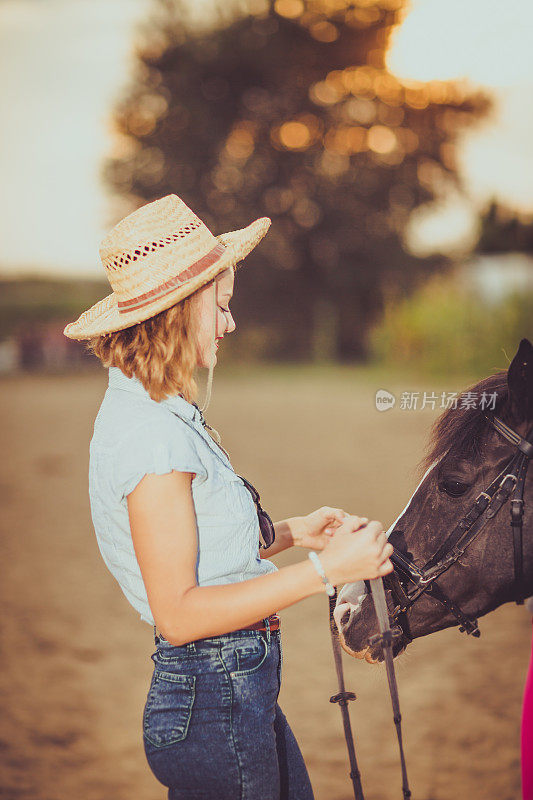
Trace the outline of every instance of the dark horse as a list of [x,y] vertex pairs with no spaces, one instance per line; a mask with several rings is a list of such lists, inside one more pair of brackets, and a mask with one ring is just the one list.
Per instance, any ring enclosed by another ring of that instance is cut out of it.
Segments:
[[[533,466],[527,471],[533,448],[526,438],[533,440],[533,345],[523,338],[507,373],[503,371],[482,380],[460,397],[456,407],[447,409],[435,423],[430,447],[424,463],[425,475],[405,509],[390,529],[389,538],[395,549],[393,556],[394,572],[385,578],[387,602],[396,636],[393,654],[398,655],[413,639],[455,625],[475,636],[479,635],[477,619],[505,603],[533,595]],[[345,585],[340,592],[334,614],[344,648],[352,655],[374,663],[382,658],[380,645],[370,646],[369,640],[378,630],[373,604],[364,582]]]

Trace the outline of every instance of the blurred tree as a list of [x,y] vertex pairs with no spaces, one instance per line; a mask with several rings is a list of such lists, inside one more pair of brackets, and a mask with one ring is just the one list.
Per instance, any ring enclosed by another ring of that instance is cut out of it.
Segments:
[[515,211],[501,205],[496,200],[492,200],[480,218],[480,235],[475,250],[479,253],[522,252],[533,253],[533,220],[531,216],[521,216]]
[[457,135],[489,109],[489,99],[449,83],[401,83],[385,69],[385,57],[392,29],[401,22],[406,0],[248,0],[246,10],[229,14],[227,4],[209,29],[194,29],[187,20],[185,5],[179,0],[156,0],[152,18],[144,27],[135,80],[116,110],[117,152],[104,166],[104,176],[117,192],[132,199],[134,207],[168,193],[177,192],[216,233],[247,225],[255,216],[269,215],[274,222],[261,248],[250,255],[233,302],[241,327],[254,331],[254,337],[238,337],[242,345],[253,340],[264,356],[276,358],[329,357],[352,359],[365,355],[366,331],[382,308],[384,296],[406,291],[426,275],[446,265],[445,258],[419,259],[405,250],[402,237],[411,211],[445,192],[450,182],[461,186],[454,157]]

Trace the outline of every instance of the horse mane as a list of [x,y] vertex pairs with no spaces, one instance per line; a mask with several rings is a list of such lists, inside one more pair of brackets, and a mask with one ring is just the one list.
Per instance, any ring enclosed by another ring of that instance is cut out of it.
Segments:
[[[432,428],[425,455],[421,464],[422,471],[426,471],[432,464],[451,451],[458,457],[478,462],[481,454],[481,444],[487,429],[484,413],[495,413],[506,422],[510,422],[509,395],[506,371],[501,371],[480,381],[462,392],[457,398],[457,408],[450,407],[437,419]],[[486,407],[484,411],[480,406],[480,399],[483,392],[490,397],[496,395],[495,407]],[[477,400],[475,408],[467,407],[468,391],[474,394]]]

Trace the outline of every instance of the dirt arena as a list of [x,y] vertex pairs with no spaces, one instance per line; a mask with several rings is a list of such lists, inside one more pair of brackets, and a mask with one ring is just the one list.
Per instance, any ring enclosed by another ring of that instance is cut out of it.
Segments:
[[[151,675],[152,630],[129,605],[102,562],[91,523],[87,489],[88,447],[94,419],[107,383],[106,372],[86,375],[8,377],[0,382],[3,457],[0,468],[2,567],[0,624],[2,649],[0,745],[2,756],[0,797],[11,800],[164,800],[166,793],[147,767],[142,746],[141,715]],[[325,503],[390,523],[403,508],[418,480],[416,470],[430,424],[439,411],[375,411],[374,391],[459,390],[464,384],[414,385],[412,381],[388,380],[371,371],[335,368],[320,370],[288,367],[271,370],[218,370],[208,420],[220,431],[235,468],[259,487],[264,505],[274,519],[306,513]],[[519,796],[519,729],[522,692],[531,643],[531,617],[525,609],[507,605],[481,621],[482,639],[472,640],[452,629],[414,643],[397,664],[407,757],[414,800],[517,800]],[[326,595],[313,597],[283,612],[284,677],[280,701],[300,742],[318,800],[348,800],[352,795],[339,710],[327,700],[337,690],[327,622]],[[366,800],[400,800],[401,790],[396,743],[384,669],[345,658],[348,688],[359,694],[351,709]],[[278,556],[278,565],[304,557],[304,551]]]

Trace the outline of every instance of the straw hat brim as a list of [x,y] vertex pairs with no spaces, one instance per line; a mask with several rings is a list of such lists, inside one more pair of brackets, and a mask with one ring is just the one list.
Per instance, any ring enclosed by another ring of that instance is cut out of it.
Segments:
[[114,292],[105,297],[80,315],[78,319],[65,327],[64,335],[71,339],[82,340],[125,329],[160,313],[199,289],[223,271],[234,266],[251,252],[267,233],[271,220],[265,217],[256,220],[243,229],[221,234],[216,237],[227,248],[219,259],[203,271],[144,308],[125,313],[120,312],[117,303],[117,298]]

